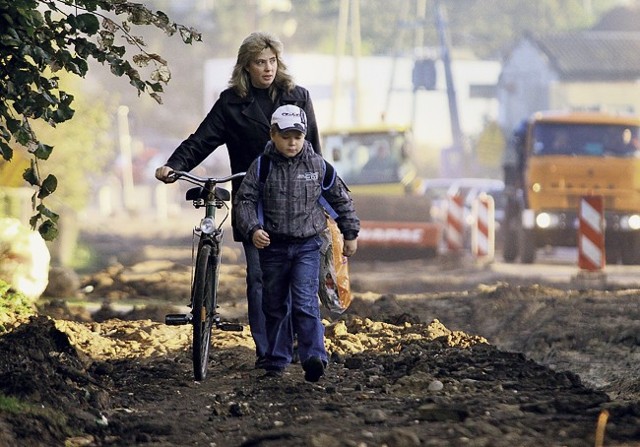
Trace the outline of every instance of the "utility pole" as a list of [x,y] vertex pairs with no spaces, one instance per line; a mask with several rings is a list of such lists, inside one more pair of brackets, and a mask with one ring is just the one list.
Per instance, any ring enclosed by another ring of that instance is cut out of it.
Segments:
[[356,124],[360,124],[362,120],[362,116],[360,101],[360,64],[361,42],[360,15],[360,0],[341,0],[340,2],[336,50],[333,87],[333,98],[331,119],[333,127],[335,125],[338,112],[338,106],[340,102],[342,94],[342,90],[341,67],[346,46],[347,37],[350,31],[354,67],[353,84],[352,88],[353,94],[353,112]]
[[398,31],[396,32],[394,44],[394,55],[392,60],[392,64],[384,107],[381,114],[381,121],[386,121],[387,116],[386,114],[390,107],[392,94],[394,90],[395,80],[396,76],[397,62],[400,56],[405,30],[408,26],[409,8],[409,2],[402,2],[397,18],[397,27]]
[[348,27],[349,13],[349,0],[341,0],[340,2],[337,35],[336,50],[334,70],[333,91],[333,95],[331,119],[331,123],[332,127],[335,127],[339,105],[342,93],[341,68],[346,46],[346,39]]
[[[417,0],[416,5],[416,15],[418,23],[414,30],[414,50],[422,49],[424,45],[424,27],[426,23],[426,0]],[[417,89],[414,87],[412,97],[412,104],[411,125],[414,130],[416,128],[417,106],[417,102],[416,97],[417,93]]]
[[360,125],[362,122],[362,113],[360,87],[360,68],[361,46],[360,10],[360,0],[351,0],[351,29],[352,51],[354,66],[354,83],[353,87],[354,95],[354,112],[356,125]]
[[449,151],[450,158],[447,160],[451,162],[451,168],[458,173],[460,173],[464,152],[464,143],[460,125],[456,94],[451,67],[450,48],[447,31],[448,26],[445,11],[440,0],[435,0],[435,15],[441,51],[441,58],[444,66],[446,86],[451,126],[453,144]]

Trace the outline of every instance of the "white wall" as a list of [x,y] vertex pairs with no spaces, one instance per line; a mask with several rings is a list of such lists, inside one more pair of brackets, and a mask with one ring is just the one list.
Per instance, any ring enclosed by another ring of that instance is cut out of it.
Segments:
[[[386,114],[386,121],[395,124],[410,125],[414,106],[412,87],[413,58],[397,58],[394,82],[388,109],[385,110],[393,66],[393,57],[361,57],[359,65],[359,95],[355,89],[355,78],[356,68],[354,58],[345,56],[342,60],[340,70],[341,94],[334,106],[333,90],[336,62],[335,56],[316,54],[285,54],[284,58],[297,83],[310,90],[320,130],[336,125],[341,127],[359,124],[363,125],[380,123],[382,114]],[[462,131],[469,136],[481,132],[486,119],[497,119],[498,107],[497,99],[475,99],[469,97],[469,84],[497,84],[501,67],[499,62],[492,61],[453,60],[452,67]],[[446,147],[452,144],[448,103],[442,64],[437,62],[437,91],[419,90],[415,96],[416,120],[414,132],[418,144],[439,148]],[[235,59],[210,59],[205,64],[204,106],[206,114],[222,89],[226,88]],[[357,124],[358,104],[362,120]]]

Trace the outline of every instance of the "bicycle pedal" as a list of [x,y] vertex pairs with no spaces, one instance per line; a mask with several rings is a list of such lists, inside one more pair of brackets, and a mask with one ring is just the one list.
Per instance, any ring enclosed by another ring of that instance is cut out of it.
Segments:
[[165,317],[165,324],[170,325],[183,325],[188,324],[192,321],[192,316],[189,314],[167,314]]
[[224,331],[243,331],[243,325],[238,323],[225,322],[221,322],[217,324],[217,328]]

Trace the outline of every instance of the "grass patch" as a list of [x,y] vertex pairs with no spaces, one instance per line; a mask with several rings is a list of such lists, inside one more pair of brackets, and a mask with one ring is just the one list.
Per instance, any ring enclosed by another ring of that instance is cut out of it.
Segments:
[[12,397],[6,396],[0,393],[0,412],[15,414],[21,414],[27,411],[28,407],[27,405],[16,398]]
[[6,420],[13,424],[17,421],[23,424],[18,431],[24,433],[25,428],[27,431],[36,430],[44,430],[49,431],[52,436],[66,438],[78,433],[73,428],[69,426],[70,421],[67,415],[53,408],[47,408],[39,404],[26,402],[22,401],[17,398],[8,396],[0,393],[0,414],[6,415]]
[[0,279],[0,335],[8,330],[7,326],[12,324],[14,321],[36,314],[36,309],[34,303],[23,295],[11,289],[11,285]]
[[46,408],[39,404],[25,402],[15,397],[5,395],[0,392],[0,412],[16,415],[28,415],[43,418],[59,426],[65,426],[67,423],[67,417],[54,409],[50,408]]

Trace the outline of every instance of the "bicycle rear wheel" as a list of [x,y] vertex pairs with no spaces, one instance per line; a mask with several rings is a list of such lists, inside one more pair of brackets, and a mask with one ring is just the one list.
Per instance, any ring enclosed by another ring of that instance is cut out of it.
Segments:
[[206,377],[211,340],[211,336],[217,304],[218,266],[218,258],[212,245],[202,244],[198,251],[192,291],[193,339],[192,343],[194,376],[195,380],[200,381]]

